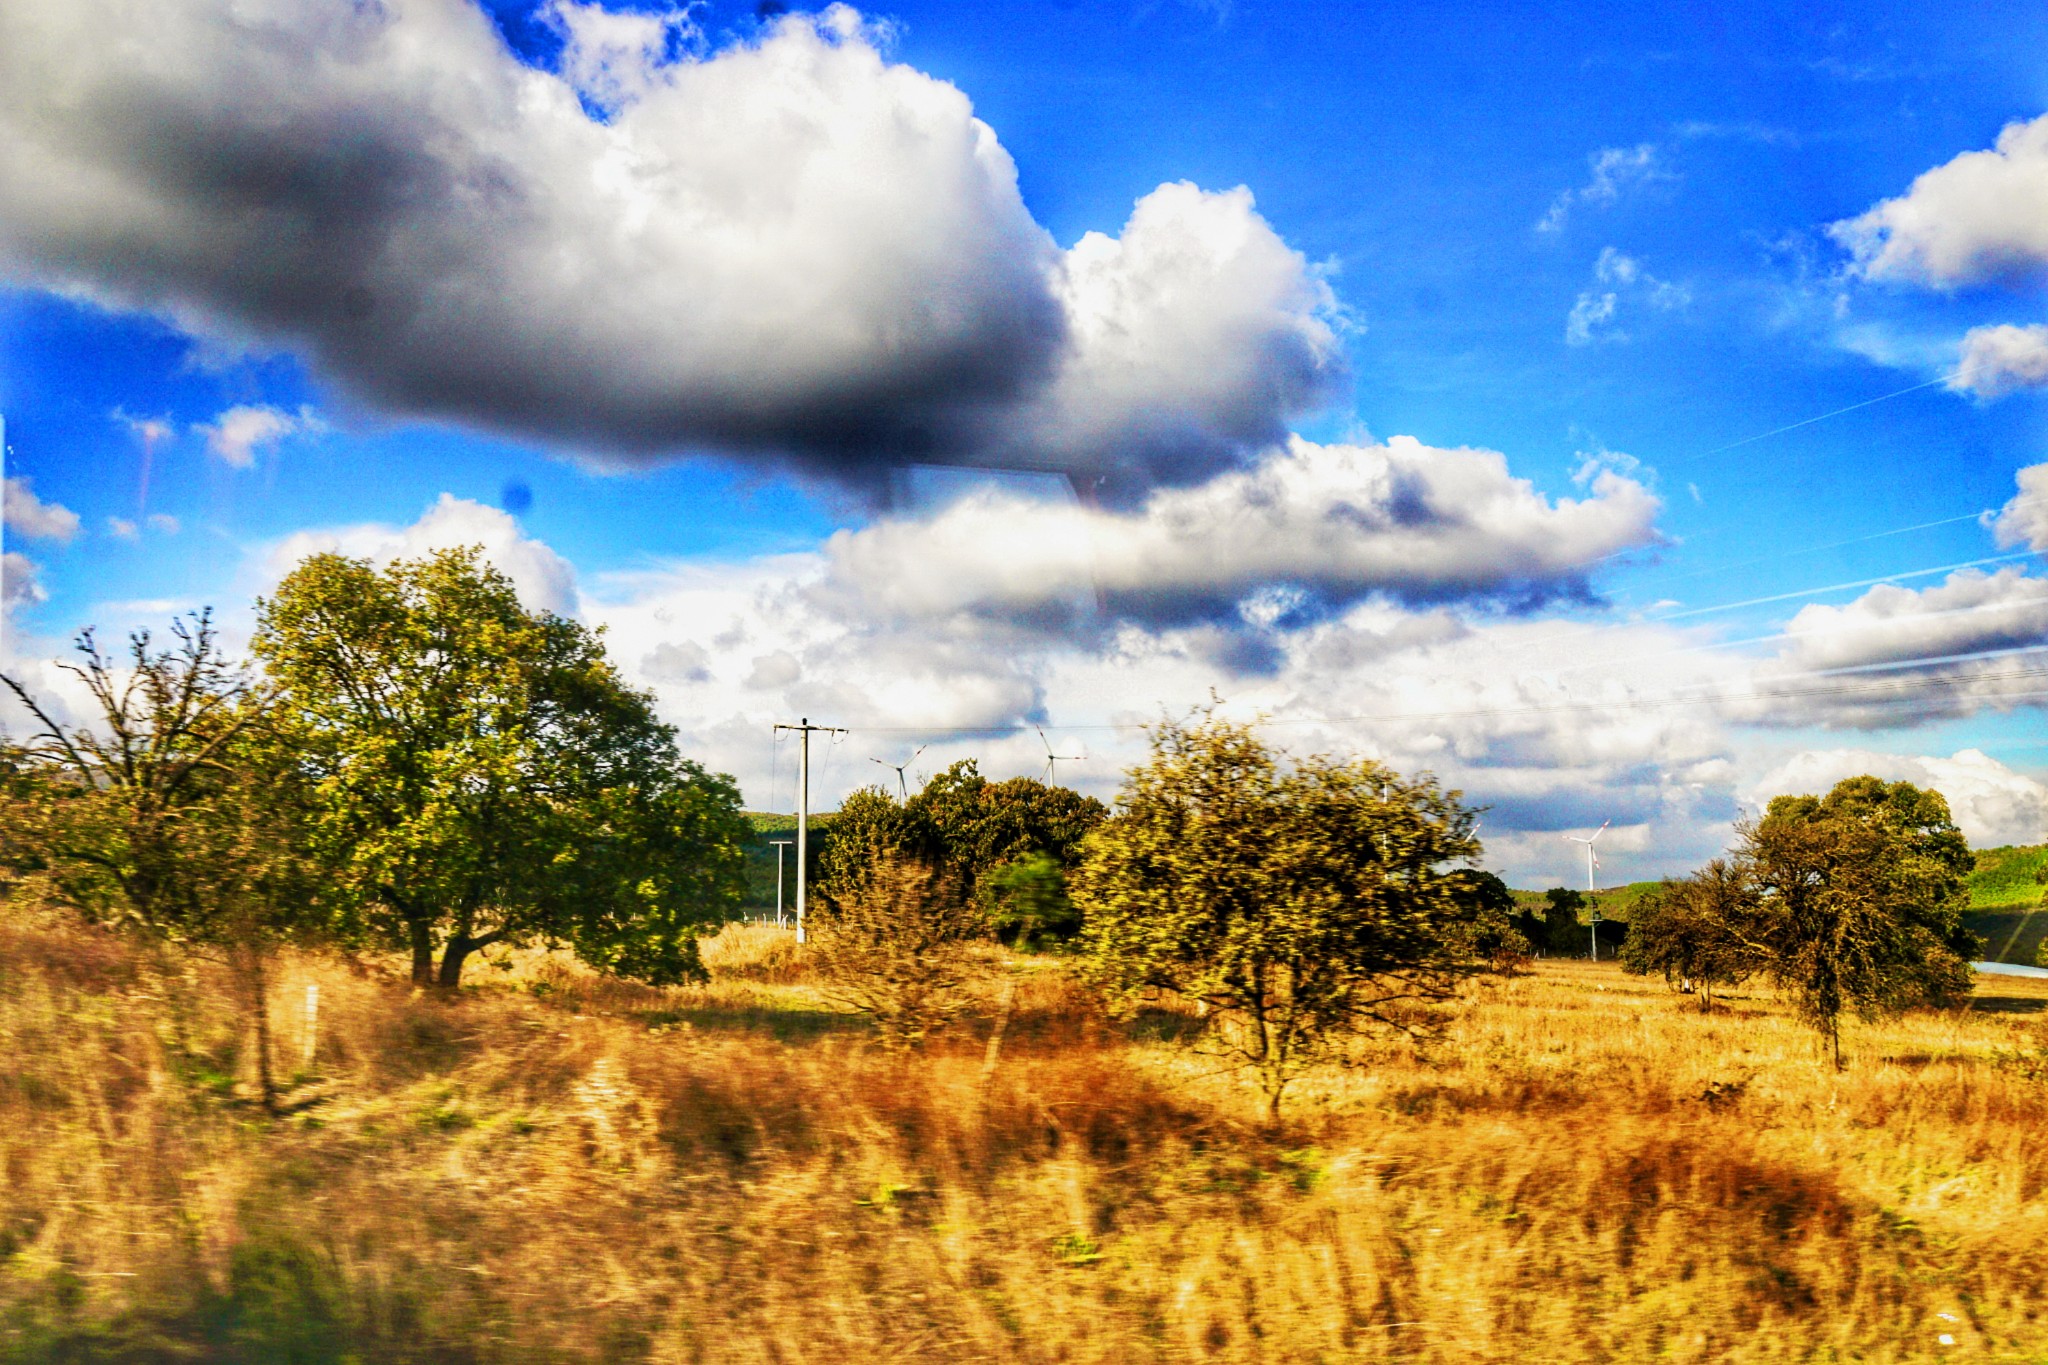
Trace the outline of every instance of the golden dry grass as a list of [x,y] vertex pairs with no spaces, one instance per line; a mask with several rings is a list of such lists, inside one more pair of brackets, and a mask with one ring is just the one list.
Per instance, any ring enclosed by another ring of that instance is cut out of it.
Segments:
[[1102,1018],[1056,963],[1019,963],[1013,1022],[986,1088],[983,1039],[970,1032],[906,1059],[872,1047],[861,1024],[821,1009],[776,930],[728,930],[706,955],[718,972],[709,986],[665,992],[596,980],[554,959],[526,958],[451,1001],[416,995],[390,974],[307,957],[281,966],[272,1017],[291,1070],[306,983],[321,989],[320,1053],[291,1117],[267,1120],[241,1096],[240,1031],[214,970],[0,907],[0,1246],[0,1358],[297,1361],[1573,1361],[2048,1360],[2041,1233],[2048,1228],[2048,1089],[2037,982],[1998,982],[1976,1010],[1851,1031],[1852,1070],[1838,1077],[1773,1001],[1739,994],[1716,1015],[1604,965],[1561,963],[1474,986],[1439,1045],[1372,1044],[1352,1069],[1304,1083],[1281,1132],[1260,1125],[1258,1094],[1177,1041],[1191,1021],[1164,1014],[1121,1025]]

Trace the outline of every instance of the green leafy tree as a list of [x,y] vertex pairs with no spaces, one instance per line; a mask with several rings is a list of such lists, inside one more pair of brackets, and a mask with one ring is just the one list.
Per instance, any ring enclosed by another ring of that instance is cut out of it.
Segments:
[[1460,978],[1484,966],[1471,947],[1461,876],[1446,866],[1478,856],[1470,812],[1429,778],[1406,780],[1377,763],[1310,758],[1286,767],[1249,726],[1222,720],[1211,709],[1191,724],[1165,723],[1151,733],[1151,758],[1129,774],[1114,815],[1090,837],[1074,890],[1085,919],[1082,938],[1095,978],[1122,1002],[1160,991],[1202,1003],[1222,1025],[1218,1040],[1229,1056],[1254,1069],[1276,1120],[1285,1089],[1304,1067],[1337,1054],[1352,1033],[1374,1024],[1413,1029],[1417,1005],[1450,997]]
[[1972,981],[1970,961],[1982,946],[1962,924],[1973,858],[1940,793],[1864,775],[1843,780],[1825,798],[1808,795],[1774,797],[1761,819],[1739,825],[1738,862],[1756,890],[1756,915],[1736,930],[1742,948],[1757,955],[1806,1020],[1823,1033],[1838,1069],[1841,1063],[1840,1020],[1845,1011],[1870,1021],[1915,1005],[1945,1003],[1968,994]]
[[1028,949],[1044,939],[1069,939],[1080,927],[1080,916],[1070,897],[1063,867],[1052,854],[1037,850],[995,868],[983,881],[995,928],[1012,933],[1018,947]]
[[1701,1010],[1711,1010],[1714,987],[1737,985],[1764,967],[1764,959],[1752,943],[1763,930],[1758,921],[1759,901],[1747,866],[1718,858],[1688,878],[1667,882],[1636,902],[1619,956],[1624,969],[1636,975],[1660,974],[1675,989],[1698,994]]
[[859,884],[875,865],[887,858],[903,857],[932,867],[945,862],[943,839],[924,807],[902,802],[880,785],[855,789],[843,799],[816,854],[820,895]]
[[1457,931],[1464,936],[1468,950],[1476,957],[1488,961],[1497,971],[1511,972],[1526,964],[1533,950],[1527,928],[1531,917],[1521,913],[1509,888],[1497,874],[1477,869],[1459,869],[1448,874],[1462,909],[1462,927]]
[[993,783],[981,775],[974,759],[951,764],[903,802],[879,785],[849,794],[836,814],[820,860],[821,889],[852,885],[879,859],[893,854],[942,868],[959,882],[965,895],[993,914],[999,926],[1029,937],[1065,937],[1079,926],[1067,900],[1066,873],[1079,859],[1083,840],[1109,813],[1100,801],[1026,776]]
[[561,944],[601,969],[666,983],[701,974],[694,939],[701,924],[724,918],[743,896],[745,827],[735,786],[678,755],[672,730],[655,718],[650,698],[621,682],[596,633],[562,616],[525,610],[507,577],[464,548],[377,569],[366,561],[324,553],[301,562],[263,603],[254,648],[277,694],[279,719],[310,792],[310,842],[369,933],[411,952],[413,981],[454,988],[469,957],[493,944]]
[[1588,907],[1587,897],[1574,889],[1555,886],[1545,893],[1547,903],[1543,916],[1543,944],[1549,952],[1564,955],[1579,955],[1589,950],[1585,925],[1581,922],[1580,912]]

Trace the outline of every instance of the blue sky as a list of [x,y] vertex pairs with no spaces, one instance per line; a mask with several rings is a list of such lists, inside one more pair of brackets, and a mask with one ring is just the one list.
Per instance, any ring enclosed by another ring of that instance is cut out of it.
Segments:
[[1141,742],[1132,725],[1218,693],[1285,743],[1431,769],[1488,806],[1489,860],[1520,882],[1562,878],[1576,849],[1560,837],[1607,819],[1614,877],[1678,871],[1718,848],[1745,802],[1872,768],[1942,786],[1978,841],[2044,838],[2048,749],[2037,737],[2048,629],[2048,481],[2024,483],[2048,458],[2048,16],[2030,9],[1435,6],[1426,11],[1227,3],[919,5],[823,12],[410,0],[340,18],[308,0],[180,6],[33,0],[0,20],[0,410],[8,423],[7,668],[61,698],[50,660],[80,625],[124,630],[208,602],[246,631],[249,600],[312,548],[385,556],[478,541],[542,604],[598,623],[698,756],[739,776],[755,806],[789,805],[789,761],[768,726],[804,713],[855,730],[820,762],[826,801],[923,742],[922,768],[973,755],[994,772],[1043,771],[1039,726],[1083,762],[1061,774],[1107,796]]

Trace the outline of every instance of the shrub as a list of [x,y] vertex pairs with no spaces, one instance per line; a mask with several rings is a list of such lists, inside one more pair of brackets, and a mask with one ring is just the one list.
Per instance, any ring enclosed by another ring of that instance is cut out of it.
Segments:
[[972,999],[968,989],[980,970],[975,949],[989,937],[988,918],[966,898],[951,873],[884,851],[859,874],[821,896],[806,955],[828,999],[841,1006],[871,1016],[884,1039],[895,1047],[915,1047],[967,1008]]
[[698,948],[701,961],[712,976],[764,982],[790,982],[802,974],[802,957],[792,930],[777,926],[729,921],[716,933],[699,940]]

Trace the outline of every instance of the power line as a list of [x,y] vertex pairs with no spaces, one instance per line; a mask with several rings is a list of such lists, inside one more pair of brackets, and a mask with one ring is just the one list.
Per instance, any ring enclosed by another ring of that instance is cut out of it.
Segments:
[[1684,464],[1705,459],[1824,421],[1952,381],[1970,369],[1966,366],[1955,371],[1921,383],[1783,426],[1690,456],[1685,456],[1664,464]]
[[1908,579],[2030,558],[2033,551],[2023,551],[2010,554],[1986,557],[1942,565],[1751,598],[1740,601],[1640,618],[1639,624],[1653,624],[1815,596],[1830,592],[1882,585]]
[[[1906,397],[1912,393],[1957,381],[1973,370],[1989,364],[1989,360],[1979,360],[1970,364],[1961,364],[1949,372],[1905,389],[1895,389],[1889,393],[1881,393],[1876,397],[1825,412],[1815,417],[1806,417],[1798,422],[1789,422],[1784,426],[1729,442],[1726,446],[1715,446],[1710,450],[1703,450],[1698,454],[1687,454],[1674,460],[1667,460],[1665,467],[1672,465],[1689,465],[1696,460],[1707,460],[1713,456],[1756,444],[1757,442],[1815,425],[1819,422],[1830,422],[1835,417],[1842,417],[1848,413]],[[2048,342],[2036,342],[2033,350],[2048,350]]]

